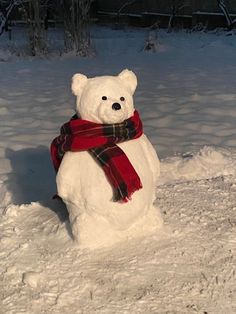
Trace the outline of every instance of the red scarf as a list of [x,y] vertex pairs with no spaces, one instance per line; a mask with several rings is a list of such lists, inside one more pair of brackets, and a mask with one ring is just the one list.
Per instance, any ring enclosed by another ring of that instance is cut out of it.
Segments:
[[55,170],[58,171],[62,158],[67,151],[71,151],[74,152],[88,150],[91,154],[100,164],[114,190],[114,200],[117,201],[121,200],[126,202],[131,198],[131,194],[143,187],[139,177],[126,155],[116,144],[122,142],[140,137],[143,132],[142,123],[138,113],[136,110],[133,116],[121,123],[113,124],[100,124],[80,119],[76,115],[68,122],[63,125],[59,136],[54,139],[51,145],[51,155]]

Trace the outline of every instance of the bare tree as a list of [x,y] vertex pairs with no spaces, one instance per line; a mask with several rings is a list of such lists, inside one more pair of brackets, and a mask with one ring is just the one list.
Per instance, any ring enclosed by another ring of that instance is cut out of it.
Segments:
[[229,14],[227,7],[224,2],[224,0],[218,0],[218,5],[221,10],[223,13],[225,17],[227,24],[227,26],[228,30],[232,30],[232,29],[236,22],[236,19],[232,20],[232,19]]
[[93,0],[63,0],[64,12],[65,41],[65,46],[67,51],[75,50],[76,54],[82,56],[88,56],[91,52],[90,28],[89,30],[90,23],[90,10],[91,4]]
[[40,54],[45,53],[46,47],[46,41],[44,28],[40,12],[40,0],[31,0],[29,3],[29,21],[28,19],[29,25],[29,39],[32,55],[36,55]]
[[23,8],[23,14],[26,21],[28,25],[28,35],[30,52],[32,56],[40,55],[45,54],[47,46],[46,41],[46,33],[44,27],[44,17],[46,10],[48,0],[28,0],[30,1],[25,1]]
[[184,3],[184,1],[182,0],[172,0],[171,13],[168,24],[168,32],[171,32],[172,28],[173,29],[176,18],[176,14],[177,16],[179,12],[180,11],[186,7],[190,6],[189,5]]
[[131,5],[137,1],[138,0],[129,0],[125,2],[124,2],[117,12],[117,23],[120,24],[120,16],[122,12],[127,6]]
[[14,7],[19,5],[21,4],[21,0],[11,0],[8,5],[4,6],[6,7],[1,6],[1,2],[0,5],[0,36],[1,36],[3,32],[8,30],[8,19]]
[[74,43],[73,28],[73,24],[71,20],[71,16],[72,6],[71,0],[63,0],[63,10],[64,28],[64,43],[66,51],[70,51],[74,49]]

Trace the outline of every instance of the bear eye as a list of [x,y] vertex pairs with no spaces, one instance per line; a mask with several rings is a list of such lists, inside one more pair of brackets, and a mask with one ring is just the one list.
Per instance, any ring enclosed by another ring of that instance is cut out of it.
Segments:
[[102,100],[107,100],[107,97],[106,96],[102,96]]
[[121,98],[120,96],[120,100],[123,101],[126,99],[122,96]]

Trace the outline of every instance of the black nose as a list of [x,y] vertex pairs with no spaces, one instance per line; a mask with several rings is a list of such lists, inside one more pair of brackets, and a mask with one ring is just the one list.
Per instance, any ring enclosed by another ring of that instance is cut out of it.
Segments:
[[118,103],[113,103],[112,108],[114,110],[120,110],[121,109],[121,105]]

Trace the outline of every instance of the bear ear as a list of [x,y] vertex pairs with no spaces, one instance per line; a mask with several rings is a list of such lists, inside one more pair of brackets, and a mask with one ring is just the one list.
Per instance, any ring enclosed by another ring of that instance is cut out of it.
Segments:
[[72,78],[72,83],[71,87],[72,91],[75,96],[79,96],[81,93],[83,89],[87,83],[88,79],[85,75],[77,73]]
[[131,71],[127,69],[126,69],[122,71],[118,76],[124,83],[129,90],[130,90],[133,95],[135,91],[137,86],[137,78],[135,74]]

